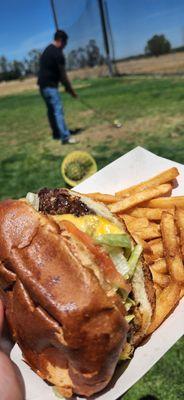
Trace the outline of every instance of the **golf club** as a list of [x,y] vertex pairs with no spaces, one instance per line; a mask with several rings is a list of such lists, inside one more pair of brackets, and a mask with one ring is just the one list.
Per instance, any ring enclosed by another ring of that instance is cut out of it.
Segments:
[[117,128],[121,128],[122,126],[121,122],[117,119],[113,120],[113,121],[109,119],[103,114],[97,110],[92,107],[89,103],[85,101],[80,97],[78,97],[78,101],[89,110],[93,111],[93,113],[100,117],[103,120],[107,122],[113,126],[113,127]]

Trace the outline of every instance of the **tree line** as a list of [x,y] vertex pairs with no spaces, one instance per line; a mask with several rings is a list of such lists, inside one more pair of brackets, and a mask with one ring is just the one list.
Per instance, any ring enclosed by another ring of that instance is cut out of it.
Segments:
[[[26,58],[22,61],[14,60],[10,62],[4,55],[0,56],[0,81],[6,81],[16,79],[20,79],[25,77],[37,75],[39,68],[39,63],[41,52],[41,50],[33,49],[28,54]],[[91,39],[85,47],[79,47],[78,49],[72,50],[66,55],[66,66],[68,70],[70,70],[88,67],[92,68],[99,65],[104,65],[105,59],[98,46],[95,40]],[[155,35],[150,39],[148,40],[145,49],[145,53],[147,56],[152,55],[157,56],[171,52],[171,44],[167,38],[163,35]]]
[[[39,62],[41,54],[41,50],[33,49],[28,54],[26,58],[22,61],[14,60],[10,62],[5,56],[0,56],[0,81],[6,81],[16,79],[20,79],[24,77],[33,76],[37,75],[39,70]],[[99,48],[97,45],[95,40],[91,39],[85,47],[80,47],[75,50],[71,50],[66,56],[66,66],[68,70],[83,68],[87,66],[94,67],[98,65],[102,65],[105,61],[104,57],[101,53]]]
[[26,58],[22,61],[17,60],[9,61],[7,59],[4,55],[0,56],[0,82],[3,81],[7,81],[17,79],[21,79],[21,78],[37,74],[39,67],[39,62],[41,51],[36,49],[32,49],[28,54]]

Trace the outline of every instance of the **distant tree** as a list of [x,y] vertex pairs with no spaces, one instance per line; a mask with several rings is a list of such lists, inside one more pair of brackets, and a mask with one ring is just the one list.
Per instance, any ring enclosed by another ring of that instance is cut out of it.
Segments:
[[34,50],[29,51],[27,58],[26,58],[24,63],[25,63],[26,74],[37,75],[39,68],[39,64],[41,53],[41,51],[37,49],[32,49]]
[[91,39],[86,47],[87,58],[88,66],[93,67],[99,64],[101,56],[100,55],[100,50],[96,43],[97,42],[93,39]]
[[79,47],[78,49],[70,51],[68,55],[67,56],[67,67],[69,70],[74,69],[83,68],[87,66],[92,67],[96,66],[97,65],[102,65],[104,62],[104,58],[100,51],[99,47],[97,45],[95,40],[91,39],[85,47]]
[[32,75],[36,75],[38,71],[39,67],[40,54],[41,54],[40,50],[32,49],[28,54],[27,58],[23,61],[13,60],[10,62],[7,60],[5,56],[0,56],[0,81],[7,81],[15,79],[19,79],[24,76],[27,75],[31,74]]
[[18,79],[22,77],[25,73],[25,67],[24,63],[16,60],[12,60],[14,61],[10,64],[10,69],[14,76],[14,79]]
[[1,73],[5,73],[7,72],[9,68],[9,64],[8,61],[5,56],[0,56],[0,73],[3,74]]
[[77,50],[74,50],[70,51],[70,52],[67,57],[67,63],[66,61],[67,67],[70,70],[78,68],[77,57]]
[[77,53],[76,55],[78,67],[81,68],[85,68],[83,67],[87,66],[87,58],[86,49],[81,47],[79,47],[76,53]]
[[7,81],[20,78],[23,74],[24,67],[23,63],[20,62],[15,60],[11,62],[8,61],[5,56],[1,56],[0,59],[0,81]]
[[171,50],[171,44],[168,39],[166,39],[165,35],[161,34],[163,35],[154,35],[151,39],[147,41],[147,44],[145,48],[145,53],[151,55],[158,56],[160,55],[169,53]]

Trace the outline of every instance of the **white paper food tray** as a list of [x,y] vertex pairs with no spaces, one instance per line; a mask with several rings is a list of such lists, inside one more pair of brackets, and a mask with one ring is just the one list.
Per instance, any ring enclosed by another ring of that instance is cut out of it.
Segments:
[[[178,180],[179,186],[173,190],[173,195],[184,195],[184,166],[180,164],[157,156],[141,147],[138,147],[121,157],[104,168],[75,188],[79,192],[84,193],[93,192],[114,193],[114,192],[145,180],[161,172],[165,169],[176,166],[180,173]],[[121,367],[116,371],[115,375],[110,384],[104,392],[93,397],[93,399],[104,400],[115,400],[122,395],[136,383],[143,375],[147,373],[150,369],[174,344],[184,333],[184,301],[182,300],[175,310],[167,319],[152,335],[149,340],[135,351],[133,358],[129,363],[127,367]],[[13,360],[19,367],[24,378],[26,389],[26,400],[56,400],[51,387],[44,382],[23,362],[21,352],[16,344],[11,355]],[[80,396],[75,398],[83,400]]]

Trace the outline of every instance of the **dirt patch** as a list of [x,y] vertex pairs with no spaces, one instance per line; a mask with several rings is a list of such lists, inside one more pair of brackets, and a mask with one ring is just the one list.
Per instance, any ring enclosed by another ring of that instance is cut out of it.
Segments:
[[83,118],[88,117],[89,117],[93,115],[94,113],[94,111],[92,110],[85,110],[87,111],[83,111],[79,112],[79,116],[81,117],[85,117]]
[[95,142],[99,142],[109,138],[111,137],[115,138],[119,138],[123,136],[124,134],[124,129],[123,127],[119,128],[120,129],[114,127],[107,124],[108,125],[98,125],[85,130],[85,131],[81,133],[80,138],[83,139],[89,139]]
[[153,134],[157,130],[158,132],[169,127],[169,126],[173,126],[174,131],[174,126],[180,123],[183,123],[183,118],[180,114],[173,117],[159,115],[159,116],[143,118],[138,118],[133,121],[127,121],[123,124],[121,128],[117,128],[109,125],[108,124],[100,125],[86,129],[78,136],[80,142],[87,141],[98,143],[102,141],[116,139],[120,139],[124,138],[131,139],[131,137],[135,139],[135,136],[143,132],[149,132],[149,134]]
[[4,96],[12,94],[16,94],[24,92],[24,91],[33,90],[37,89],[36,78],[31,78],[20,81],[18,80],[8,82],[4,82],[0,83],[0,96]]
[[82,83],[80,84],[74,84],[74,88],[77,89],[90,87],[92,85],[89,83]]
[[[27,91],[39,90],[38,89],[37,82],[37,78],[33,77],[35,78],[28,78],[24,80],[17,80],[8,82],[4,82],[0,83],[0,96],[4,96],[8,95],[21,93]],[[77,89],[89,87],[92,85],[89,83],[80,83],[82,84],[78,84],[74,85],[74,88]],[[64,89],[65,88],[61,88],[62,92]]]

